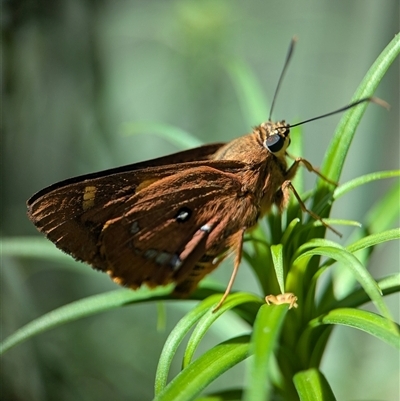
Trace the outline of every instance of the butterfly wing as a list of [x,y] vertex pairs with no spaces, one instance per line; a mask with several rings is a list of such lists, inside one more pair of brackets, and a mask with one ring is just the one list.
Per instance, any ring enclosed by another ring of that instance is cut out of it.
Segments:
[[[179,171],[189,168],[192,163],[199,164],[205,161],[224,144],[212,144],[147,161],[72,178],[54,184],[36,193],[27,201],[28,211],[28,216],[41,232],[45,233],[47,237],[61,249],[80,260],[96,266],[96,261],[98,237],[103,225],[118,213],[114,206],[122,203],[133,194],[150,183]],[[90,211],[90,216],[86,215]]]
[[185,295],[193,290],[199,280],[218,266],[227,252],[232,246],[238,232],[247,225],[253,225],[257,219],[258,209],[251,198],[242,193],[242,182],[233,174],[227,173],[208,166],[192,168],[165,178],[147,187],[127,200],[117,217],[108,221],[104,226],[99,237],[99,257],[102,261],[100,268],[106,271],[120,284],[135,288],[144,283],[150,286],[163,285],[173,281],[178,285],[180,294]]
[[[41,231],[62,250],[98,269],[108,271],[122,283],[135,287],[146,281],[151,285],[162,284],[175,279],[161,269],[162,274],[155,274],[154,266],[159,267],[168,255],[176,256],[187,244],[194,247],[186,259],[186,264],[180,272],[191,270],[187,267],[202,256],[200,250],[204,245],[204,239],[196,243],[189,241],[199,229],[197,225],[186,224],[185,232],[178,235],[172,223],[176,223],[176,213],[181,213],[178,222],[185,219],[184,199],[189,198],[188,208],[196,214],[198,220],[207,225],[206,215],[210,216],[209,212],[215,212],[221,195],[232,193],[231,186],[219,187],[222,178],[239,171],[245,166],[239,162],[207,160],[208,155],[222,145],[213,145],[194,150],[203,155],[205,161],[185,162],[189,157],[190,151],[179,153],[181,163],[161,165],[167,163],[178,156],[169,156],[151,161],[66,180],[45,189],[34,195],[28,202],[28,216]],[[120,224],[125,229],[129,224],[129,233],[124,232],[118,244],[114,244],[113,236],[117,236]],[[218,170],[218,174],[210,180],[205,176],[203,168]],[[163,249],[167,255],[160,253],[154,256],[159,249]],[[163,246],[167,240],[165,247],[155,246],[161,242]],[[149,279],[154,272],[156,279]],[[154,269],[146,270],[150,264]],[[130,251],[124,250],[124,243]],[[169,214],[166,220],[166,209]],[[192,175],[187,175],[192,170]],[[158,233],[155,237],[151,234]]]

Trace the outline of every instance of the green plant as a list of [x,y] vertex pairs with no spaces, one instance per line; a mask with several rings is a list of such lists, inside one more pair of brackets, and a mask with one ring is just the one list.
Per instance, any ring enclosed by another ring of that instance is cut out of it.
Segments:
[[[398,273],[375,280],[368,271],[367,266],[375,245],[400,238],[400,229],[390,229],[394,216],[399,213],[398,196],[399,186],[395,185],[372,210],[347,246],[325,239],[325,228],[306,216],[304,221],[300,223],[302,215],[299,205],[293,200],[283,217],[273,213],[249,235],[244,257],[253,270],[264,295],[292,291],[298,298],[298,308],[289,311],[287,305],[268,306],[260,296],[242,292],[232,293],[217,313],[212,313],[213,306],[217,303],[224,288],[214,286],[205,281],[191,297],[202,301],[181,319],[169,336],[160,358],[156,379],[155,400],[194,400],[217,377],[252,354],[246,387],[198,398],[204,400],[256,400],[277,399],[326,400],[335,399],[329,384],[319,368],[329,337],[335,325],[345,325],[368,333],[398,349],[400,339],[398,325],[394,322],[382,297],[400,290],[400,277]],[[170,287],[150,291],[144,288],[138,291],[118,290],[84,299],[59,308],[34,320],[4,340],[1,349],[2,353],[35,335],[59,325],[99,312],[129,304],[170,299]],[[346,155],[356,128],[367,105],[361,105],[345,113],[326,155],[321,173],[338,182]],[[330,224],[359,226],[358,222],[328,219],[331,203],[347,192],[371,181],[400,176],[399,171],[384,171],[360,177],[345,184],[332,191],[325,181],[319,180],[315,190],[302,196],[311,202],[312,208]],[[228,311],[232,311],[249,326],[249,334],[226,340],[194,360],[194,353],[213,322]],[[373,65],[353,99],[358,99],[372,94],[387,69],[400,51],[400,38],[398,34]],[[43,240],[20,239],[3,241],[3,254],[22,256],[24,252],[32,257],[57,259],[66,257]],[[339,298],[335,295],[336,276],[332,275],[326,278],[321,288],[321,280],[336,262],[352,273],[354,280],[346,296]],[[181,371],[169,384],[167,378],[171,362],[181,342],[193,330],[186,347]],[[244,71],[230,66],[229,70],[243,94],[250,92]],[[371,300],[378,313],[358,309]],[[389,219],[386,212],[388,203],[392,206]],[[242,101],[251,104],[244,94]],[[166,128],[160,125],[160,132],[165,132]],[[298,132],[293,134],[293,138],[300,137]],[[381,224],[375,225],[378,217]]]

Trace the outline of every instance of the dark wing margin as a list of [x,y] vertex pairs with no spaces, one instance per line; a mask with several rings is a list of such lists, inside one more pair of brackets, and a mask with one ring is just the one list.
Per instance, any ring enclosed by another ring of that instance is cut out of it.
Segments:
[[84,175],[82,175],[63,180],[49,186],[35,193],[27,202],[28,207],[34,203],[38,199],[46,194],[63,187],[78,183],[90,181],[96,179],[106,178],[110,176],[114,178],[121,174],[135,172],[139,170],[191,162],[196,161],[208,160],[216,151],[224,145],[224,143],[217,143],[215,144],[205,145],[200,147],[179,152],[169,155],[145,161],[118,167]]

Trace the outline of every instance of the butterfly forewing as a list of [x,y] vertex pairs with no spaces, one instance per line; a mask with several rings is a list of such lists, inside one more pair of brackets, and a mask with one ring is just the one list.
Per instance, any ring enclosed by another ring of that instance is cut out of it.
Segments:
[[185,169],[185,164],[194,160],[206,160],[224,144],[212,144],[143,162],[72,178],[54,184],[40,191],[31,197],[27,203],[29,217],[37,227],[42,232],[61,249],[78,259],[89,263],[101,269],[101,261],[98,257],[98,237],[103,225],[110,219],[116,216],[118,212],[114,208],[135,193],[140,185],[144,186],[151,182],[176,172],[176,167]]
[[[100,270],[107,271],[121,284],[136,287],[145,282],[152,286],[172,281],[180,265],[187,272],[201,257],[200,247],[207,245],[201,240],[182,261],[180,255],[201,227],[209,222],[211,216],[221,208],[221,199],[232,197],[239,189],[239,182],[233,175],[245,167],[241,162],[206,160],[220,145],[211,145],[192,150],[203,157],[204,161],[185,162],[190,158],[190,151],[177,154],[183,162],[164,166],[156,164],[161,161],[169,162],[171,156],[133,165],[75,178],[58,183],[37,193],[28,202],[28,215],[38,228],[62,250]],[[214,234],[208,232],[206,237],[214,238]],[[206,177],[204,181],[204,169],[208,169]],[[208,242],[207,246],[211,248],[215,245]]]

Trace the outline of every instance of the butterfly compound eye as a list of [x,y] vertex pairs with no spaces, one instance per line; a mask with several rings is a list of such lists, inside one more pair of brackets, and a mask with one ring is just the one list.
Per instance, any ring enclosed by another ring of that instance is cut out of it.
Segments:
[[279,152],[282,148],[285,142],[285,137],[283,137],[277,134],[273,134],[275,135],[271,135],[265,140],[264,145],[270,152],[274,153]]

